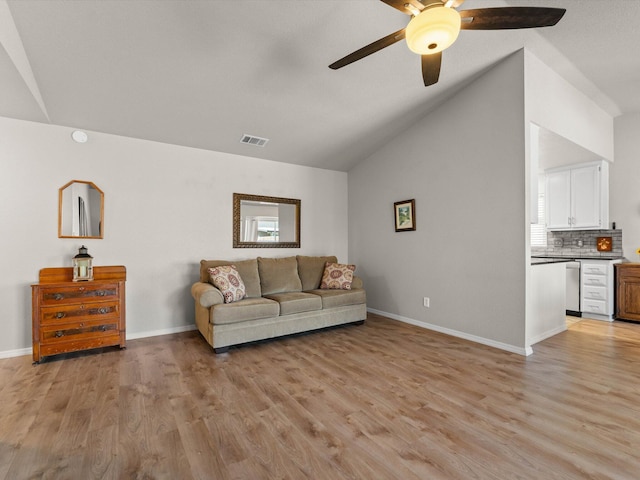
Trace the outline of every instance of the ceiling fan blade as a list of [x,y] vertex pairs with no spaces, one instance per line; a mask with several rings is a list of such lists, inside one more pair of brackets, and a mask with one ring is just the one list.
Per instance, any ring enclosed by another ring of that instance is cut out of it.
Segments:
[[422,60],[422,72],[424,84],[425,86],[429,86],[434,84],[438,82],[441,66],[442,52],[435,53],[437,54],[423,55],[421,56]]
[[497,7],[495,8],[487,8],[464,10],[459,12],[462,18],[461,29],[470,30],[491,30],[514,29],[532,28],[550,26],[555,25],[562,17],[567,9],[557,8],[535,7]]
[[447,3],[446,1],[445,6],[453,8],[457,8],[463,4],[465,0],[447,0]]
[[418,0],[380,0],[388,5],[408,15],[413,15],[422,11],[426,7]]
[[362,48],[348,55],[329,65],[329,68],[336,70],[352,63],[374,53],[399,41],[405,38],[405,29],[401,29]]

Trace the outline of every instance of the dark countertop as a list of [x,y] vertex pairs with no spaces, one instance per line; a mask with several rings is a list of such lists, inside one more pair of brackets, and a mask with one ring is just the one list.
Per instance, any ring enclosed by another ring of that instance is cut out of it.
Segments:
[[540,257],[531,257],[531,265],[538,265],[556,263],[565,263],[573,261],[575,261],[571,258],[562,258]]
[[531,265],[538,265],[543,264],[565,262],[569,262],[579,260],[613,260],[622,259],[625,257],[621,256],[604,257],[602,256],[576,257],[572,257],[548,256],[538,255],[536,256],[531,256]]

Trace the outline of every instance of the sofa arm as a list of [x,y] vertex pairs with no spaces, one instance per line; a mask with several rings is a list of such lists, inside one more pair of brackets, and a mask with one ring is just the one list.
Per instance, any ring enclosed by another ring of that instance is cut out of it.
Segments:
[[208,308],[216,304],[220,304],[224,303],[224,298],[219,289],[209,283],[197,282],[192,285],[191,290],[192,295],[196,301],[203,307]]
[[353,279],[351,286],[352,289],[359,289],[363,288],[363,280],[359,277],[355,275],[354,274]]

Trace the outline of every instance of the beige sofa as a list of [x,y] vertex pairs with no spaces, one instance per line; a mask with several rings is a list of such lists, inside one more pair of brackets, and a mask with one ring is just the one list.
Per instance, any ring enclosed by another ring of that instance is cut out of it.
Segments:
[[[196,326],[217,354],[226,352],[230,346],[348,323],[362,324],[366,318],[366,295],[360,277],[354,276],[351,290],[319,289],[326,262],[337,263],[336,256],[292,256],[283,258],[265,258],[261,257],[240,261],[204,260],[200,261],[200,280],[192,286],[191,291],[195,301]],[[223,295],[210,281],[208,268],[234,264],[246,287],[246,298],[235,302],[224,303]]]

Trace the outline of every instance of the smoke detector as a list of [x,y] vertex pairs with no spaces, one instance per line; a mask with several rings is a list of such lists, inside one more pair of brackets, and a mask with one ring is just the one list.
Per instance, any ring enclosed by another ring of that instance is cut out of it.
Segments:
[[88,136],[86,132],[80,130],[76,130],[72,132],[71,136],[74,141],[78,143],[86,143],[88,139]]

